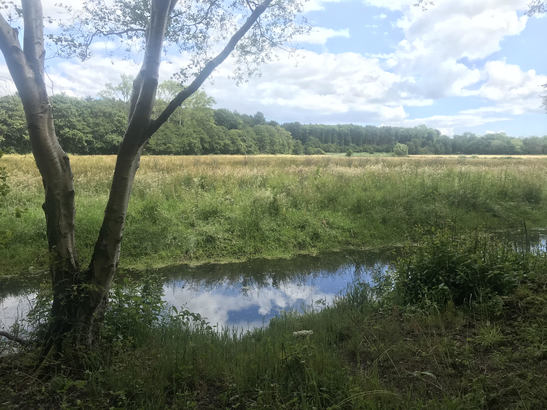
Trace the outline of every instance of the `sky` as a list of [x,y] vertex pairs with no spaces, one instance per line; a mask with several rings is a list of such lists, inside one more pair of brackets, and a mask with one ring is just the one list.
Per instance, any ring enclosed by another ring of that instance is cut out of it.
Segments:
[[[236,62],[230,59],[217,69],[203,89],[216,100],[215,106],[249,114],[261,111],[269,121],[286,122],[406,126],[411,127],[423,124],[437,129],[449,136],[466,132],[476,133],[503,132],[513,136],[547,135],[547,112],[542,106],[543,84],[547,84],[547,60],[544,43],[547,38],[547,19],[546,15],[526,16],[528,0],[432,0],[425,8],[415,6],[416,0],[309,0],[304,14],[312,29],[290,44],[291,51],[279,50],[276,59],[261,66],[260,74],[241,84],[234,82],[233,75]],[[113,51],[113,43],[104,42],[94,45],[92,58],[84,62],[51,57],[46,61],[50,92],[96,97],[106,84],[119,82],[121,74],[136,75],[140,61],[129,59]],[[162,65],[161,80],[169,79],[184,56],[170,55],[168,63]],[[4,62],[0,59],[0,94],[14,91]],[[45,9],[53,8],[54,0],[44,0]]]

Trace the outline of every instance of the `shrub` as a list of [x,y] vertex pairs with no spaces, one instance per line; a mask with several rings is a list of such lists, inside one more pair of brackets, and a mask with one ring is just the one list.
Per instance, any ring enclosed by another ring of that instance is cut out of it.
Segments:
[[351,157],[353,155],[353,151],[350,149],[348,149],[346,153],[346,154],[347,157]]
[[325,151],[320,148],[316,147],[306,147],[305,149],[305,153],[308,155],[324,155],[326,154]]
[[394,154],[398,156],[408,156],[408,146],[404,144],[400,143],[396,143],[393,149]]
[[[8,175],[6,170],[4,167],[0,167],[0,200],[6,196],[9,191],[9,187],[7,181]],[[0,149],[0,158],[2,157],[3,153]]]
[[133,281],[127,279],[117,284],[111,289],[110,293],[108,306],[105,317],[105,325],[102,336],[109,340],[124,340],[132,342],[147,331],[160,323],[162,313],[165,310],[166,306],[162,299],[163,292],[161,279],[146,277],[143,281],[139,282]]
[[[5,210],[4,200],[10,190],[8,183],[8,175],[7,171],[4,167],[0,167],[0,211]],[[7,230],[0,229],[0,246],[6,246],[11,239],[13,234],[11,231]],[[3,153],[0,149],[0,158],[2,157]]]
[[497,240],[490,235],[482,234],[461,237],[445,229],[425,236],[424,242],[419,246],[408,251],[408,256],[402,258],[396,263],[395,286],[398,297],[406,304],[432,304],[443,306],[451,300],[456,306],[497,295],[506,295],[512,290],[527,271],[527,259],[508,245]]

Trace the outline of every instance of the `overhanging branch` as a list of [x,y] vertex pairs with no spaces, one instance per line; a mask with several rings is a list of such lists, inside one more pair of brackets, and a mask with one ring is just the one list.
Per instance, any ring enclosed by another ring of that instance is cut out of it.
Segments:
[[160,128],[180,105],[195,92],[196,92],[203,83],[211,74],[231,53],[235,48],[238,43],[264,12],[272,2],[274,0],[266,0],[255,8],[244,24],[231,38],[223,50],[214,58],[207,63],[203,69],[188,87],[181,91],[168,105],[158,118],[151,123],[147,130],[146,135],[148,139]]
[[1,50],[13,80],[22,98],[25,97],[29,89],[26,74],[29,69],[28,61],[24,53],[18,37],[18,31],[9,25],[9,24],[1,14],[0,16],[0,50]]
[[8,59],[13,49],[17,49],[22,52],[22,49],[18,39],[18,31],[12,28],[2,15],[0,15],[0,47],[6,59]]

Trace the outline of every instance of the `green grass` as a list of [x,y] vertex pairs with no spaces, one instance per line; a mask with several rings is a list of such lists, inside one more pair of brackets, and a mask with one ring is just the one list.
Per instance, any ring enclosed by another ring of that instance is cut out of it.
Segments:
[[[354,158],[323,156],[209,156],[205,157],[144,157],[135,184],[129,208],[120,264],[122,268],[143,268],[185,263],[243,260],[260,257],[270,258],[289,257],[299,254],[314,254],[329,250],[374,247],[412,242],[420,237],[415,226],[441,226],[449,222],[461,228],[492,230],[510,229],[521,226],[523,220],[531,227],[547,227],[546,201],[547,159],[539,157],[506,159],[419,158]],[[10,191],[4,199],[0,214],[0,274],[4,276],[43,272],[47,269],[45,222],[41,206],[43,199],[41,181],[31,156],[5,155],[0,161],[8,169]],[[79,254],[84,264],[88,261],[97,235],[108,193],[115,157],[100,156],[76,157],[72,158],[77,195],[76,234]]]
[[[399,275],[385,277],[374,290],[359,283],[343,298],[320,312],[283,316],[272,321],[269,327],[243,335],[214,331],[204,322],[191,327],[187,324],[194,316],[186,311],[163,321],[154,319],[158,300],[153,286],[133,287],[129,294],[117,293],[113,296],[102,347],[90,355],[90,366],[86,369],[59,368],[45,379],[35,379],[27,361],[33,358],[32,353],[6,359],[0,366],[0,406],[71,408],[270,408],[392,409],[543,408],[547,400],[547,309],[547,253],[523,254],[512,251],[490,237],[452,237],[460,245],[453,247],[462,259],[473,259],[483,248],[488,254],[484,262],[477,261],[477,272],[489,271],[492,276],[511,271],[510,262],[517,258],[524,260],[515,275],[515,285],[499,294],[490,294],[488,300],[477,300],[459,306],[449,301],[445,304],[401,303]],[[436,269],[439,259],[433,252],[423,252],[421,267]],[[434,245],[434,240],[423,243],[425,249]],[[497,270],[500,263],[505,266],[503,273]],[[300,336],[293,332],[312,331]],[[388,283],[395,280],[395,291]]]

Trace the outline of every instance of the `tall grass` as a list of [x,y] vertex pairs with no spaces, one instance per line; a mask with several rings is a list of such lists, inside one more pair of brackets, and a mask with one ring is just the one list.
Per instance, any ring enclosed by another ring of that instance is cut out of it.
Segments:
[[[416,259],[411,252],[401,260],[398,274],[381,277],[377,287],[356,283],[348,294],[323,310],[299,315],[287,314],[272,321],[269,327],[242,334],[228,330],[216,331],[190,312],[178,312],[168,317],[159,315],[161,288],[150,279],[142,285],[125,286],[126,292],[115,289],[107,316],[102,344],[91,357],[88,369],[61,369],[49,379],[21,383],[16,380],[28,380],[28,368],[18,361],[0,363],[0,391],[4,405],[15,403],[24,408],[44,407],[135,408],[151,409],[162,408],[380,409],[499,408],[542,408],[547,399],[547,374],[545,370],[545,324],[547,253],[522,254],[486,236],[460,236],[441,230],[421,243],[420,270],[439,270],[438,244],[450,236],[454,244],[449,253],[461,260],[472,260],[478,271],[499,275],[498,266],[511,266],[514,260],[521,259],[520,269],[514,273],[517,285],[506,289],[490,288],[489,300],[474,299],[463,306],[457,306],[458,289],[451,289],[448,298],[426,306],[419,300],[401,298],[398,293],[413,285],[406,280],[405,271]],[[435,292],[435,284],[419,283],[430,292]],[[475,258],[478,248],[485,258]],[[477,285],[471,277],[468,287]]]
[[[190,262],[241,260],[257,257],[288,257],[300,253],[311,253],[344,248],[363,248],[402,243],[416,239],[416,226],[440,226],[449,221],[462,227],[490,230],[519,226],[524,219],[530,226],[547,226],[547,215],[545,211],[547,179],[547,158],[490,159],[434,158],[375,158],[264,156],[150,157],[142,159],[129,208],[122,252],[121,267],[138,268]],[[43,197],[40,177],[30,156],[5,155],[1,160],[8,171],[11,190],[4,201],[5,206],[0,212],[0,230],[6,238],[0,252],[0,271],[3,275],[45,270],[46,264],[45,220],[41,208]],[[112,156],[75,157],[72,161],[75,178],[77,211],[76,232],[80,254],[84,262],[90,255],[103,214],[115,160]]]

